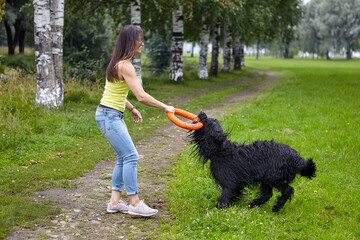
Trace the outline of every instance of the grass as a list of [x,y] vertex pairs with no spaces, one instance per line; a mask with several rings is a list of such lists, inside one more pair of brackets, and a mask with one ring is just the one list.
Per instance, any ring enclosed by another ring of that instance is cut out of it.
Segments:
[[175,218],[173,222],[163,224],[159,230],[160,239],[360,239],[360,216],[358,204],[360,197],[359,157],[360,149],[359,139],[360,119],[360,61],[355,59],[351,61],[341,60],[324,61],[320,60],[303,60],[299,59],[287,60],[268,58],[261,58],[259,62],[252,58],[246,58],[245,65],[267,68],[282,74],[281,83],[274,89],[241,106],[230,114],[220,119],[224,129],[232,129],[231,140],[241,142],[245,141],[249,142],[259,139],[271,139],[289,144],[296,149],[306,158],[313,158],[318,168],[317,177],[312,180],[298,177],[292,185],[296,191],[293,199],[278,213],[270,212],[279,193],[275,191],[275,196],[262,206],[251,209],[247,205],[256,197],[256,191],[247,188],[244,196],[232,207],[218,211],[214,206],[221,192],[209,175],[208,166],[202,167],[193,159],[189,158],[190,147],[179,156],[179,160],[172,167],[174,176],[169,179],[168,199],[170,210]]
[[[36,223],[43,220],[49,215],[58,213],[60,209],[48,202],[38,203],[31,197],[36,191],[51,187],[73,187],[67,179],[77,178],[94,167],[96,162],[102,160],[113,160],[115,157],[112,149],[97,127],[94,118],[95,111],[102,95],[104,80],[99,79],[96,83],[80,83],[74,79],[65,79],[65,96],[63,108],[49,110],[45,108],[34,106],[36,91],[36,79],[34,75],[29,75],[24,71],[7,68],[0,81],[0,238],[4,237],[15,228],[32,227]],[[169,81],[167,74],[157,77],[148,74],[143,77],[145,90],[158,99],[167,103],[171,102],[174,98],[189,95],[201,89],[214,87],[223,83],[246,78],[256,73],[254,69],[246,68],[242,71],[229,74],[221,74],[217,77],[206,80],[199,80],[196,76],[195,58],[185,56],[184,61],[185,79],[183,83],[174,83]],[[134,141],[150,135],[157,127],[170,123],[165,114],[160,110],[143,106],[130,94],[129,99],[142,112],[144,123],[135,125],[131,120],[129,114],[125,114],[125,119]],[[201,109],[214,104],[220,99],[237,90],[245,87],[249,84],[244,84],[233,88],[213,91],[205,96],[197,96],[194,100],[196,104],[190,103],[178,104],[174,101],[174,106],[195,112]]]

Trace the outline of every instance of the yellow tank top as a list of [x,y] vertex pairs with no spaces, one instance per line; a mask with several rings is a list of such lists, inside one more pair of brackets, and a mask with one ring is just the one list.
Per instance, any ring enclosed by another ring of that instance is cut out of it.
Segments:
[[[112,82],[111,82],[106,79],[105,89],[101,100],[100,103],[105,106],[115,109],[119,111],[124,112],[127,98],[129,90],[130,90],[125,80],[116,80]],[[119,63],[124,61],[119,61],[115,66]]]

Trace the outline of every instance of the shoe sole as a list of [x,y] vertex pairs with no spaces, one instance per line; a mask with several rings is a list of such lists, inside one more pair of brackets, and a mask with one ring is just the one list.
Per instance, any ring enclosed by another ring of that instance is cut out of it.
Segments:
[[107,213],[110,214],[122,213],[126,213],[125,214],[129,212],[118,211],[114,210],[107,210]]
[[131,216],[140,217],[149,217],[154,215],[158,213],[158,212],[150,214],[141,214],[129,212],[127,213]]

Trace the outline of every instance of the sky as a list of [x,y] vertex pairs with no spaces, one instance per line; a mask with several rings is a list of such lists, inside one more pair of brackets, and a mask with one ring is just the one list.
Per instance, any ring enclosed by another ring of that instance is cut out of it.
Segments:
[[311,0],[302,0],[304,3],[305,4]]

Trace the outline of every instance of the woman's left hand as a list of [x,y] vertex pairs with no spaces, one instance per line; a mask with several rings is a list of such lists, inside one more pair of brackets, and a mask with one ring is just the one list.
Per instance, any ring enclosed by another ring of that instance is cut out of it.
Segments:
[[133,118],[134,122],[139,123],[137,122],[142,122],[142,118],[141,113],[136,109],[134,109],[130,112]]

